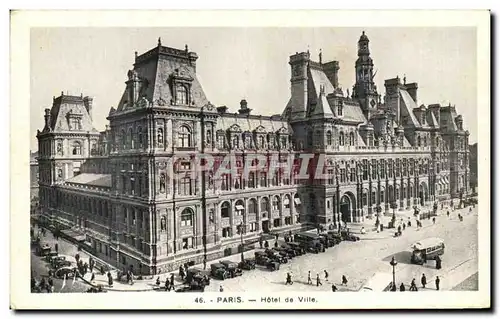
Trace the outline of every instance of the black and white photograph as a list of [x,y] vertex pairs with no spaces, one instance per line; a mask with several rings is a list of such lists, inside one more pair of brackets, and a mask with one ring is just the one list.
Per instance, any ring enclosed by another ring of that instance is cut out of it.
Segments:
[[[460,14],[440,12],[440,20],[430,12],[405,12],[409,21],[418,20],[423,25],[386,25],[356,18],[348,25],[325,23],[327,12],[301,26],[279,26],[280,17],[295,13],[268,13],[255,25],[257,15],[241,15],[241,25],[181,25],[123,26],[83,25],[45,24],[30,25],[21,17],[12,21],[23,25],[24,79],[20,105],[27,102],[23,135],[11,137],[25,156],[16,169],[30,171],[17,191],[28,194],[11,213],[11,241],[16,238],[26,243],[12,258],[13,275],[22,277],[10,302],[24,308],[91,308],[92,302],[76,302],[88,293],[102,294],[94,308],[130,309],[162,300],[154,309],[298,309],[390,308],[419,307],[416,301],[433,300],[433,307],[470,308],[490,306],[490,285],[489,112],[489,12],[461,12],[473,22],[460,25]],[[169,19],[175,13],[162,12],[153,17]],[[43,22],[51,16],[39,13]]]

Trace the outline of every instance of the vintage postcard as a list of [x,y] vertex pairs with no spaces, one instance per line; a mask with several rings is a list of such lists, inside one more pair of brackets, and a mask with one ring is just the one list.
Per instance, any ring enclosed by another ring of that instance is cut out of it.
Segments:
[[490,124],[490,13],[486,11],[98,11],[12,11],[11,18],[12,151],[11,264],[11,307],[17,309],[324,309],[487,308],[491,303],[489,166]]

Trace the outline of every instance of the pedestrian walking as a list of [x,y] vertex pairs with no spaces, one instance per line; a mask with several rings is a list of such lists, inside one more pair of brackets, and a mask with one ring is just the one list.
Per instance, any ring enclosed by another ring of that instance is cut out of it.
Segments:
[[401,226],[398,226],[398,233],[401,234],[402,233],[402,229]]
[[170,284],[173,288],[174,284],[174,275],[175,274],[171,273],[170,278]]
[[95,278],[95,274],[93,272],[91,276],[90,282],[94,282]]
[[345,275],[342,275],[342,285],[347,285],[348,281]]
[[415,282],[415,278],[413,278],[411,282],[410,288],[409,291],[418,291],[418,289]]
[[286,281],[285,285],[289,285],[288,284],[292,285],[293,284],[292,280],[291,275],[290,273],[287,273],[286,277]]
[[434,216],[432,220],[433,222],[434,225],[436,221],[435,217]]
[[184,269],[182,265],[180,265],[179,268],[179,275],[181,278],[181,280],[184,280],[184,274],[185,276],[184,271]]
[[403,292],[405,291],[405,287],[403,283],[401,283],[400,287],[400,291]]
[[311,272],[309,270],[308,275],[308,283],[309,285],[312,284],[311,276]]
[[156,285],[159,286],[160,286],[161,283],[160,278],[158,275],[156,282]]
[[101,274],[104,275],[105,274],[104,267],[105,266],[101,265],[100,270]]
[[435,259],[436,263],[436,269],[441,269],[441,258],[438,256],[437,255]]
[[427,283],[427,282],[425,274],[423,274],[421,279],[421,283],[423,288],[427,288],[425,287]]
[[318,272],[316,279],[317,286],[323,285],[322,284],[322,283],[320,279],[319,273]]
[[328,273],[325,269],[324,271],[325,277],[325,281],[328,281],[329,274]]
[[219,291],[219,292],[223,292],[224,290],[223,286],[221,285],[220,284]]
[[338,290],[336,286],[334,285],[336,284],[332,284],[332,288],[331,286],[332,290],[332,292],[336,292]]
[[439,286],[440,282],[439,276],[436,276],[435,282],[436,288],[436,290],[439,290]]
[[168,279],[168,277],[165,282],[165,291],[170,291],[170,283]]
[[472,213],[472,207],[469,207],[469,213]]
[[403,232],[406,228],[406,224],[403,223]]
[[107,275],[108,279],[108,283],[109,287],[113,287],[113,280],[112,276],[110,272],[108,272]]

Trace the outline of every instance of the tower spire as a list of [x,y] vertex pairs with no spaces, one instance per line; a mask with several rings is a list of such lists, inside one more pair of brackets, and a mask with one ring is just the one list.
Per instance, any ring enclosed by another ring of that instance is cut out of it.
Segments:
[[161,43],[161,37],[159,37],[158,40],[158,46],[159,46],[163,45]]
[[319,63],[322,64],[322,50],[320,47],[319,56]]

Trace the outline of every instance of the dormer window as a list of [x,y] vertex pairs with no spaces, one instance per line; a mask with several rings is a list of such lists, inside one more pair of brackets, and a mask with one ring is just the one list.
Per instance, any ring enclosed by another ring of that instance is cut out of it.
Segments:
[[239,147],[240,140],[238,135],[234,135],[233,137],[232,144],[234,149],[240,148]]
[[70,112],[70,113],[67,114],[67,118],[70,131],[71,130],[82,130],[82,114],[78,114]]
[[176,89],[176,104],[180,105],[184,105],[188,104],[188,93],[186,87],[182,85],[178,85]]
[[337,115],[339,116],[343,116],[343,107],[342,102],[339,102],[338,106],[337,107]]

